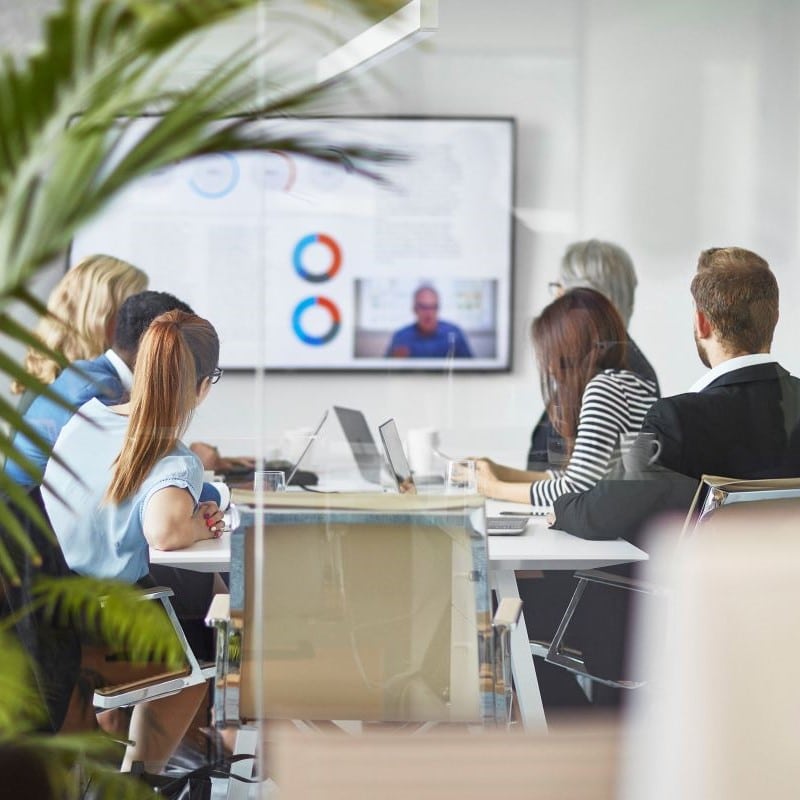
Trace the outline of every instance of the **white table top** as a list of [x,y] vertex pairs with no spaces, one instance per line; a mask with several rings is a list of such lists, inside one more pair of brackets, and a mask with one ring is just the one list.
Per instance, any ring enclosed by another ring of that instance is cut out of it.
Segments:
[[[624,540],[592,541],[581,539],[563,531],[548,528],[544,518],[532,517],[524,534],[515,536],[488,536],[489,559],[494,569],[513,570],[528,570],[587,569],[645,560],[649,557],[645,552]],[[228,571],[230,563],[230,533],[224,533],[220,539],[202,541],[182,550],[166,551],[150,550],[151,563],[199,571]],[[486,504],[487,514],[496,514],[503,510],[531,511],[533,507],[511,503],[504,503],[488,500]]]

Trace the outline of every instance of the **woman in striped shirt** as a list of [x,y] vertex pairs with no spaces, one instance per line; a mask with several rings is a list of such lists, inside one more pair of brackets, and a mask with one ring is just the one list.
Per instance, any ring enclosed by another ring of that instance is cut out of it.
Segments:
[[524,471],[496,464],[487,458],[478,460],[479,491],[487,497],[536,505],[550,505],[563,493],[588,490],[606,475],[613,461],[622,434],[639,430],[648,409],[657,398],[656,384],[627,369],[627,336],[623,322],[610,301],[594,290],[577,287],[549,304],[532,324],[532,336],[547,414],[565,443],[565,468],[542,471]]

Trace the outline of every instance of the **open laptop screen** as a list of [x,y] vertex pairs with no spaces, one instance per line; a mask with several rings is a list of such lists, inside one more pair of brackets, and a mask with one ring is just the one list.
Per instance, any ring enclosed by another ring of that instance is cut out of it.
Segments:
[[286,486],[290,485],[303,460],[316,440],[328,416],[328,410],[326,409],[312,434],[310,436],[304,448],[300,454],[286,480]]
[[354,409],[334,406],[333,409],[337,416],[350,446],[360,473],[365,480],[369,482],[380,484],[382,463],[380,454],[365,418],[362,412]]
[[417,494],[416,486],[402,444],[394,419],[390,419],[379,426],[380,436],[391,472],[395,480],[399,493]]

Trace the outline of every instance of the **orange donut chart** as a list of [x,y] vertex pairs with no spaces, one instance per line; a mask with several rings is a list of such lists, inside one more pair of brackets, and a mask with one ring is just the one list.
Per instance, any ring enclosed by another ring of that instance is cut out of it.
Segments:
[[[321,283],[332,279],[338,272],[342,263],[342,253],[339,244],[331,237],[326,234],[314,233],[301,238],[293,250],[293,265],[296,271],[304,280],[314,283]],[[306,249],[315,244],[320,244],[329,250],[330,256],[330,263],[326,270],[320,273],[311,273],[303,263],[303,256]]]

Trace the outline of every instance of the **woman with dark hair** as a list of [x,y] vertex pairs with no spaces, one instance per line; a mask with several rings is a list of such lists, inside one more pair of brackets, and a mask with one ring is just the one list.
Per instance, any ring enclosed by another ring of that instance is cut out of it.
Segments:
[[594,290],[577,287],[554,300],[532,324],[532,336],[546,412],[564,443],[564,468],[541,471],[524,471],[498,465],[487,459],[478,461],[479,490],[488,498],[550,506],[561,493],[588,490],[607,473],[622,434],[639,430],[647,410],[657,398],[656,384],[627,369],[628,338],[621,318],[610,301]]
[[[172,310],[154,319],[142,338],[135,367],[130,402],[108,407],[95,398],[85,403],[61,431],[45,471],[42,493],[47,512],[69,567],[79,574],[146,584],[149,578],[149,547],[168,550],[189,546],[197,541],[222,535],[222,514],[215,502],[199,502],[204,473],[200,460],[180,440],[198,403],[202,402],[218,375],[219,340],[211,323],[192,314]],[[123,769],[136,760],[144,761],[148,770],[158,772],[183,735],[205,694],[205,684],[185,689],[174,696],[135,706],[129,736],[135,743],[127,748]],[[191,599],[207,608],[211,595],[213,575],[198,593],[206,597],[181,598],[177,586],[175,600],[191,607]]]
[[[611,301],[621,318],[627,331],[633,311],[637,279],[632,259],[622,247],[612,242],[592,239],[573,243],[568,246],[560,262],[558,280],[550,283],[549,287],[556,297],[577,288],[589,288],[599,292]],[[558,436],[545,410],[533,429],[527,460],[527,469],[540,470],[550,466],[548,441]],[[654,369],[633,340],[628,336],[627,357],[628,369],[655,383],[656,391],[660,396],[658,382]]]

